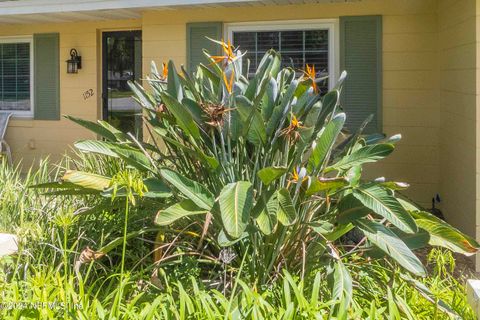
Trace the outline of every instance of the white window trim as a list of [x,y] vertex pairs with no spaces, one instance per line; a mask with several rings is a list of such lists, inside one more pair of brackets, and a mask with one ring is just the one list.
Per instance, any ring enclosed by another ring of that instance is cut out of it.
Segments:
[[331,90],[335,85],[340,73],[339,58],[339,23],[338,19],[317,19],[313,20],[295,20],[273,21],[240,22],[236,23],[225,23],[224,34],[225,39],[233,39],[233,32],[246,31],[281,31],[304,30],[316,30],[320,29],[329,31],[329,41],[328,45],[329,57],[328,55],[329,61],[328,66],[330,75],[329,80],[329,90]]
[[33,36],[10,36],[0,37],[0,44],[7,43],[30,43],[30,53],[30,111],[10,111],[14,117],[21,118],[33,118],[34,112],[34,57],[33,40]]

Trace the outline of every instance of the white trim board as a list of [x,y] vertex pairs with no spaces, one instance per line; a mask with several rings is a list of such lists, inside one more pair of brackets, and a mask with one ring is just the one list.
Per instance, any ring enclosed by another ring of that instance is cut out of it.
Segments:
[[335,85],[340,73],[339,56],[339,23],[338,19],[316,19],[314,20],[295,20],[273,21],[248,22],[228,23],[224,24],[224,37],[227,39],[232,39],[234,31],[277,31],[300,30],[306,30],[325,29],[329,31],[328,55],[329,63],[328,67],[330,71],[329,80],[329,90],[331,90]]

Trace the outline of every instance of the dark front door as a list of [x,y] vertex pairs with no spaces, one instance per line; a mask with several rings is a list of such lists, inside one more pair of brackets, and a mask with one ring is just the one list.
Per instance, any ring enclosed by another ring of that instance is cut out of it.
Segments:
[[103,47],[102,51],[103,67],[103,90],[102,94],[103,106],[103,119],[107,121],[115,127],[124,132],[130,132],[135,135],[138,139],[142,139],[142,110],[140,106],[132,97],[133,93],[128,86],[128,81],[139,81],[142,73],[142,54],[141,31],[120,31],[118,32],[104,32],[102,41]]

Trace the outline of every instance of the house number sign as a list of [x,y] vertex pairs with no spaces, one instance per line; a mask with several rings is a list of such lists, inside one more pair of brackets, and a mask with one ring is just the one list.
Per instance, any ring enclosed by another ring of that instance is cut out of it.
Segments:
[[88,90],[83,93],[83,97],[85,101],[86,100],[92,97],[93,95],[94,97],[94,93],[93,89],[90,89]]

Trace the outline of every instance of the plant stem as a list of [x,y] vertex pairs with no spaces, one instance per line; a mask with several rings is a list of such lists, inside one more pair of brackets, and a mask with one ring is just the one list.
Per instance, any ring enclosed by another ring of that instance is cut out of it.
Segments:
[[123,279],[125,260],[126,247],[127,235],[128,225],[129,205],[129,200],[127,195],[125,202],[125,212],[124,223],[123,242],[122,252],[121,269],[121,276]]
[[[115,314],[115,308],[117,312],[118,311],[122,300],[123,294],[123,288],[124,272],[125,260],[126,248],[127,236],[128,224],[129,206],[129,202],[128,192],[127,190],[127,195],[125,198],[125,205],[124,228],[123,234],[122,255],[121,263],[120,278],[120,282],[117,301],[117,305],[112,308],[112,314]],[[127,189],[129,189],[128,185]]]
[[63,235],[64,233],[63,246],[63,253],[64,263],[63,261],[64,267],[64,288],[65,298],[64,296],[65,302],[65,319],[69,319],[68,313],[69,307],[67,290],[68,282],[68,254],[67,250],[68,232],[68,226],[64,225],[64,230]]

